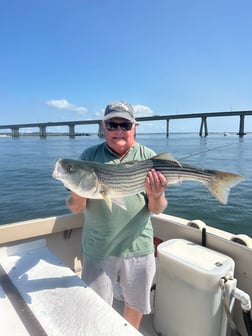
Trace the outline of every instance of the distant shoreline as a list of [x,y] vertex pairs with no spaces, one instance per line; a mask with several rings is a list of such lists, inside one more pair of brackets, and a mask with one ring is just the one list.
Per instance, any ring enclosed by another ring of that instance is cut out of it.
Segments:
[[[215,134],[226,136],[233,135],[237,135],[237,132],[226,131],[220,132],[209,132],[208,135]],[[29,137],[33,136],[40,137],[40,133],[38,132],[32,132],[30,133],[19,133],[19,136],[22,137]],[[69,133],[64,132],[60,133],[56,133],[52,132],[46,134],[47,137],[54,136],[65,136],[69,137]],[[75,137],[86,136],[98,136],[98,134],[96,133],[75,133]],[[198,136],[198,132],[170,132],[169,136],[170,135],[174,135],[179,134],[177,135],[188,134],[197,134]],[[0,133],[0,138],[12,137],[12,134],[10,133],[4,132],[6,133]],[[152,133],[150,134],[165,135],[165,133],[164,132],[160,133],[156,132],[157,133]],[[151,133],[140,133],[140,132],[136,134],[139,135],[147,135]],[[252,134],[252,132],[246,132],[246,134]]]

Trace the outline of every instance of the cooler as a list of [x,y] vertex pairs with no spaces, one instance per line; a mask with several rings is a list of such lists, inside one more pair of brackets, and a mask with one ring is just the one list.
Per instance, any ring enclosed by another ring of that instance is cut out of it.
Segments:
[[163,336],[184,336],[188,335],[203,336],[222,336],[226,335],[226,318],[221,297],[221,290],[219,286],[219,280],[229,272],[234,272],[234,262],[230,257],[183,239],[173,239],[161,243],[158,247],[158,268],[154,314],[154,326],[156,331]]

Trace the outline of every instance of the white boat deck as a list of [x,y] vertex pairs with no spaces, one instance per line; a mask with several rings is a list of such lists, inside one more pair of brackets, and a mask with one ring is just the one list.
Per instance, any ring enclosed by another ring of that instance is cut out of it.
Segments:
[[[115,310],[107,304],[89,288],[84,287],[86,286],[77,275],[81,270],[81,255],[80,250],[83,221],[83,215],[68,215],[64,216],[39,219],[0,226],[0,334],[5,336],[48,335],[86,335],[90,336],[101,335],[133,335],[158,336],[153,327],[153,314],[144,316],[140,328],[140,333],[136,330],[121,316],[123,309],[123,303],[115,300],[114,305]],[[231,257],[235,263],[235,276],[239,288],[247,293],[252,297],[252,270],[251,266],[252,248],[252,239],[243,235],[236,235],[210,227],[206,227],[206,242],[208,248]],[[200,221],[190,221],[180,218],[161,214],[152,218],[155,237],[164,241],[172,239],[186,239],[200,245],[203,238],[202,231],[192,224],[201,224]],[[29,323],[24,322],[23,307],[13,308],[13,295],[3,284],[3,272],[8,276],[18,289],[24,302],[31,312],[32,320],[38,321],[41,329],[37,333],[30,329]],[[240,305],[237,301],[233,310],[235,322],[242,335],[246,335]]]
[[24,336],[29,336],[29,334],[27,330],[24,326],[21,320],[17,314],[10,301],[6,294],[1,286],[0,287],[0,312],[1,310],[0,318],[1,332],[3,332],[3,335]]
[[[13,295],[9,290],[0,288],[0,318],[1,334],[6,336],[45,335],[105,335],[115,335],[136,336],[141,334],[134,328],[119,314],[95,293],[90,288],[86,287],[84,282],[71,270],[62,263],[45,245],[45,240],[40,240],[32,243],[28,243],[6,248],[1,248],[0,253],[0,259],[2,267],[20,293],[23,300],[28,306],[26,314],[26,318],[24,318],[25,313],[18,308],[15,310],[10,301]],[[37,330],[32,325],[34,320],[38,326]]]
[[[158,332],[157,334],[156,332],[153,325],[153,320],[154,316],[151,312],[151,314],[143,316],[140,327],[140,333],[144,336],[158,336]],[[123,302],[116,299],[114,299],[113,308],[121,315],[123,315],[123,308],[124,304]]]

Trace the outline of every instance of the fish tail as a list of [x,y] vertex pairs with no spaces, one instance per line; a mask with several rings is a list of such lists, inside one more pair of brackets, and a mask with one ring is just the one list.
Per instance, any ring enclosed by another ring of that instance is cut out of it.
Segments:
[[216,171],[215,174],[210,182],[208,182],[207,186],[210,191],[217,200],[224,205],[227,204],[230,189],[242,181],[246,179],[240,175],[226,172],[218,171]]

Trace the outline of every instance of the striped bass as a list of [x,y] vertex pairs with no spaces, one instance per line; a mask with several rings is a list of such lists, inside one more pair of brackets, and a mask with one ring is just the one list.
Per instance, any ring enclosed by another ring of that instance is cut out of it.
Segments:
[[141,193],[145,190],[145,181],[148,171],[154,168],[164,174],[168,180],[168,184],[173,184],[185,180],[193,180],[203,183],[220,203],[226,204],[227,202],[230,189],[243,180],[242,176],[235,174],[216,170],[199,168],[178,162],[168,153],[163,153],[146,160],[129,162],[116,164],[106,164],[79,160],[67,159],[60,159],[56,161],[55,167],[53,173],[53,177],[58,180],[62,181],[65,187],[82,197],[94,199],[104,199],[111,211],[113,202],[124,208],[121,198]]

